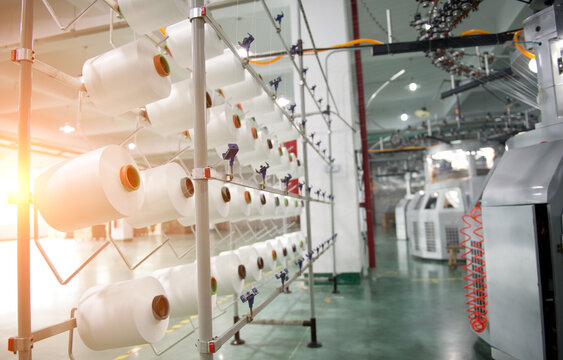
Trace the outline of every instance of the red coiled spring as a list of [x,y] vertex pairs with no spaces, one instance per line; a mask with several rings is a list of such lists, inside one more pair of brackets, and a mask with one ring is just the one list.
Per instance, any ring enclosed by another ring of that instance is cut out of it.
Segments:
[[[483,228],[481,218],[481,207],[479,205],[472,209],[470,213],[462,216],[462,220],[467,225],[459,230],[465,236],[465,240],[461,241],[461,246],[467,250],[462,256],[466,263],[462,268],[468,273],[462,278],[468,282],[464,287],[468,291],[465,296],[469,299],[465,302],[468,306],[467,310],[471,328],[476,332],[481,333],[487,328],[487,292],[486,275],[483,243],[484,239],[482,234]],[[473,231],[469,232],[472,227]]]

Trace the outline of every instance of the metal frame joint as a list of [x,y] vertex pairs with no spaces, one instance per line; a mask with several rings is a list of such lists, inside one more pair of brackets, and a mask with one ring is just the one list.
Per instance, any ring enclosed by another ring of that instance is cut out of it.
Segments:
[[218,349],[216,345],[214,340],[208,341],[206,341],[198,340],[196,345],[201,355],[202,354],[211,354],[215,353]]
[[17,48],[10,51],[10,60],[13,62],[18,62],[25,61],[31,62],[33,63],[35,59],[35,54],[34,50],[26,48]]
[[193,168],[192,171],[192,176],[193,176],[192,180],[207,180],[212,177],[211,176],[211,169],[210,167],[207,167],[203,168]]
[[32,349],[33,347],[33,338],[31,337],[10,337],[8,340],[8,349],[9,351],[14,353],[15,355],[17,352],[24,351],[28,351]]
[[206,7],[204,6],[200,7],[195,7],[191,9],[190,9],[188,18],[191,22],[193,19],[200,18],[204,18],[202,17],[206,16]]

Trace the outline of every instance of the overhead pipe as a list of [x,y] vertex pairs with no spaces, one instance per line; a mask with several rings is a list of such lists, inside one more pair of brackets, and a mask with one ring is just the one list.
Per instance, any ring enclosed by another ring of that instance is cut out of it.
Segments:
[[[451,37],[440,39],[404,42],[399,42],[380,45],[370,45],[373,56],[397,54],[403,53],[422,52],[433,51],[441,49],[458,48],[481,46],[500,45],[508,41],[512,41],[516,30],[492,34],[485,34]],[[320,51],[325,49],[317,49]]]
[[[389,55],[407,53],[433,51],[441,49],[460,48],[480,46],[484,46],[501,45],[508,41],[512,41],[517,30],[510,31],[493,34],[481,34],[452,37],[441,39],[401,42],[390,43],[378,45],[354,45],[338,47],[330,47],[316,48],[317,52],[323,52],[328,51],[332,52],[345,51],[355,51],[359,49],[372,49],[372,56]],[[287,55],[287,51],[275,51],[271,52],[250,55],[247,59],[256,59]],[[316,49],[308,48],[303,50],[306,53],[313,52]]]
[[[360,131],[362,150],[362,162],[364,190],[364,205],[366,212],[367,238],[369,265],[370,268],[376,268],[375,248],[374,237],[374,216],[371,189],[369,156],[368,154],[367,131],[365,104],[365,98],[363,82],[363,73],[361,57],[361,51],[357,49],[354,53],[355,59],[356,81],[358,97],[358,108],[360,127]],[[357,0],[350,0],[352,17],[354,39],[359,39],[360,37]]]

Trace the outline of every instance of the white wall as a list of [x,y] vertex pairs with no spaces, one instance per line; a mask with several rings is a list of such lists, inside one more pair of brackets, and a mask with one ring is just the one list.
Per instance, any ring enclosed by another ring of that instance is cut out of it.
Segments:
[[[333,155],[340,170],[334,174],[335,220],[338,235],[337,250],[337,273],[361,272],[363,265],[363,246],[358,227],[358,196],[356,184],[356,172],[354,158],[354,144],[353,133],[344,123],[333,115]],[[348,34],[346,2],[341,0],[308,0],[303,2],[317,48],[343,43],[352,39]],[[340,53],[331,56],[328,64],[329,82],[340,113],[349,123],[353,123],[354,105],[350,53]],[[330,205],[311,202],[311,223],[313,247],[331,236]],[[330,187],[329,175],[324,163],[315,152],[309,149],[309,164],[310,184],[314,187],[313,191],[319,187],[328,191]],[[322,75],[314,56],[310,55],[305,57],[305,67],[309,68],[306,79],[309,85],[317,84],[316,98],[323,98],[322,106],[325,107],[327,102],[326,89]],[[307,133],[316,132],[315,141],[322,140],[321,148],[328,148],[328,133],[327,128],[320,115],[308,117]],[[332,255],[324,255],[315,266],[315,272],[332,272],[333,264]],[[297,44],[297,0],[292,3],[292,44]],[[302,36],[305,48],[313,47],[303,21],[302,26]],[[306,93],[306,112],[318,111],[312,98]],[[294,93],[298,104],[297,111],[301,111],[299,105],[299,85],[296,80]],[[320,54],[320,60],[324,67],[326,52]],[[306,220],[303,214],[302,223]]]

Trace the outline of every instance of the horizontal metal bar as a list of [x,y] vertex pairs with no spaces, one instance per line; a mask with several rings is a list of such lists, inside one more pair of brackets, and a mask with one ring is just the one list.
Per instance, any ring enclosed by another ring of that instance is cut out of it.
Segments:
[[430,147],[422,146],[412,146],[408,147],[397,148],[379,149],[368,149],[368,153],[391,153],[395,152],[416,151],[423,151],[428,149]]
[[308,320],[294,320],[274,319],[254,319],[253,321],[248,324],[255,325],[279,325],[300,326],[310,326],[310,321]]
[[442,92],[439,99],[443,99],[453,95],[461,93],[480,86],[489,82],[510,77],[513,73],[511,67],[496,71],[493,73],[462,85],[460,85],[452,89]]
[[37,342],[45,339],[51,337],[55,336],[62,333],[73,329],[77,327],[76,318],[73,318],[57,324],[40,329],[32,333],[33,342]]
[[[215,351],[218,351],[234,334],[242,329],[246,325],[250,323],[248,316],[242,316],[235,324],[218,336],[212,342],[214,343]],[[303,272],[307,269],[327,251],[329,248],[335,244],[333,242],[316,256],[312,257],[312,260],[302,267],[302,269],[286,281],[284,286],[287,287],[293,282],[300,277]],[[253,308],[253,315],[256,316],[270,304],[276,297],[282,293],[281,287],[277,287],[271,294],[258,305]]]
[[270,193],[286,196],[301,200],[321,203],[326,204],[330,204],[330,202],[312,198],[311,196],[304,196],[271,187],[267,186],[265,187],[261,187],[249,182],[241,181],[243,180],[238,178],[234,178],[231,180],[226,180],[228,179],[213,177],[214,176],[207,178],[210,179],[220,181],[250,188]]
[[45,74],[50,77],[55,79],[63,83],[68,86],[77,90],[85,90],[84,85],[81,78],[72,76],[62,71],[55,68],[50,65],[38,60],[34,60],[33,65],[33,69]]
[[420,52],[432,51],[440,49],[457,48],[480,46],[499,45],[512,40],[516,30],[493,34],[462,36],[439,39],[420,41],[402,42],[398,42],[390,44],[376,45],[371,46],[372,50],[372,56],[386,55],[403,53]]

